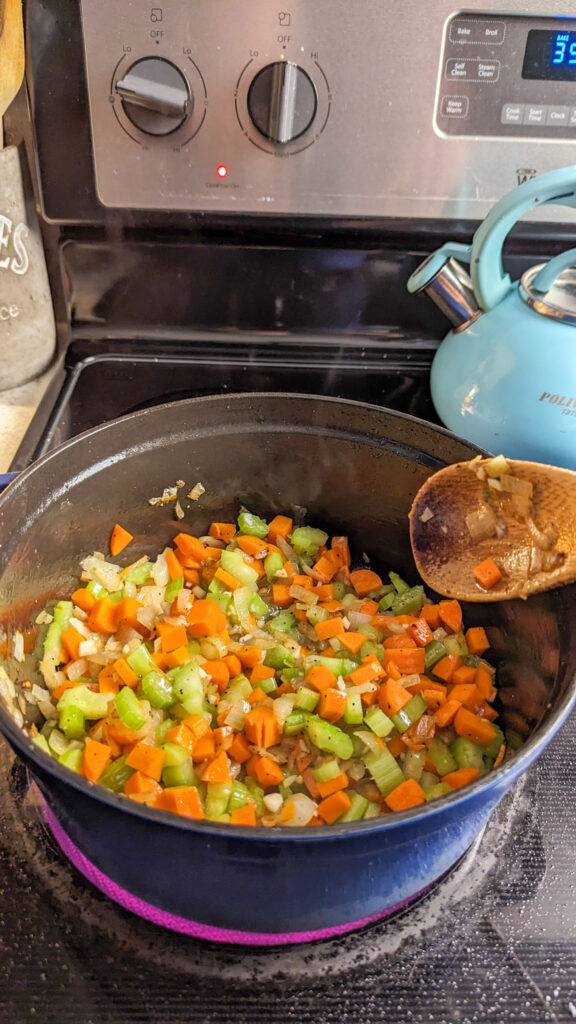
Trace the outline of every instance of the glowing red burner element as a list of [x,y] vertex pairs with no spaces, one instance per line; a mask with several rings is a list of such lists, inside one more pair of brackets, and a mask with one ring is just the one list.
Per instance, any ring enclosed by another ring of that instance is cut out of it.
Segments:
[[217,167],[216,172],[219,178],[224,178],[228,175],[228,170],[226,166],[221,164]]

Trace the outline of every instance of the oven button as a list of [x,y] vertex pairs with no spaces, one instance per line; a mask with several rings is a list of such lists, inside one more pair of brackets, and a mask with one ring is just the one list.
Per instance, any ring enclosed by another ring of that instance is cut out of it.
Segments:
[[154,136],[167,135],[179,128],[190,115],[193,107],[193,95],[183,74],[173,63],[161,58],[151,57],[141,59],[132,65],[116,83],[115,90],[120,97],[125,114],[134,125],[144,133]]
[[296,64],[286,61],[270,63],[260,71],[253,80],[248,91],[247,102],[248,110],[253,123],[260,133],[274,143],[286,144],[302,135],[311,125],[315,117],[317,106],[317,96],[315,86],[306,72]]

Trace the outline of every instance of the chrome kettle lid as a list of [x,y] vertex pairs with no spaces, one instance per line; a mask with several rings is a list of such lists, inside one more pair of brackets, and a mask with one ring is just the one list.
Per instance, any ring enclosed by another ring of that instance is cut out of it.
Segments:
[[556,276],[549,287],[543,290],[535,286],[540,283],[536,281],[537,276],[549,265],[541,264],[532,267],[525,272],[520,279],[519,294],[526,303],[539,314],[567,324],[576,325],[576,267],[568,267]]

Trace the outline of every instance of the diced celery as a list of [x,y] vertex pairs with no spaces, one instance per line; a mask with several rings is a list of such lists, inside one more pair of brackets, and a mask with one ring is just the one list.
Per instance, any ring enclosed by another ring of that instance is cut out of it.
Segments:
[[104,717],[107,713],[111,702],[114,698],[114,694],[106,694],[91,690],[86,685],[82,684],[65,690],[57,704],[58,713],[69,707],[76,707],[83,713],[84,717],[92,720]]
[[470,767],[478,769],[479,773],[483,773],[485,769],[484,762],[484,748],[480,746],[463,736],[457,736],[450,746],[450,751],[456,762],[458,768]]
[[383,645],[370,640],[367,640],[360,649],[359,654],[360,658],[369,657],[376,657],[381,662],[383,662],[383,652],[384,650]]
[[51,654],[57,654],[59,660],[62,632],[68,628],[73,612],[73,603],[70,601],[60,601],[56,605],[53,611],[53,619],[48,628],[45,638],[43,652],[44,656]]
[[307,526],[294,529],[290,539],[290,543],[297,555],[303,555],[314,556],[317,552],[320,546],[325,545],[328,539],[328,534],[323,530]]
[[238,528],[241,533],[257,537],[263,539],[268,535],[269,527],[260,517],[248,512],[241,512],[238,517]]
[[151,573],[154,564],[148,560],[141,563],[128,570],[123,576],[124,583],[130,583],[139,586],[143,585],[148,579]]
[[449,655],[458,655],[462,658],[468,654],[468,647],[464,635],[460,633],[446,635],[443,641],[444,647]]
[[439,782],[426,791],[426,797],[427,801],[430,801],[448,794],[454,791],[448,783]]
[[[71,770],[76,772],[80,772],[83,758],[83,750],[77,749],[70,749],[61,754],[58,759],[60,763],[64,765]],[[102,777],[98,780],[101,784]]]
[[496,732],[494,739],[488,747],[483,748],[483,754],[484,764],[488,767],[492,767],[493,763],[498,755],[501,747],[505,740],[504,734],[500,728],[496,723],[492,723]]
[[262,680],[256,685],[266,694],[271,693],[278,689],[278,685],[276,679],[273,677],[269,677]]
[[380,600],[378,604],[378,611],[383,613],[391,609],[394,603],[395,599],[397,595],[395,590],[384,595]]
[[179,744],[168,741],[163,744],[162,747],[164,751],[164,767],[172,767],[184,763],[188,758],[190,756],[187,750]]
[[304,666],[305,672],[315,665],[321,665],[327,668],[337,676],[347,676],[358,667],[358,663],[348,658],[334,658],[316,655],[307,655],[304,660]]
[[377,645],[381,643],[384,635],[381,630],[369,623],[367,623],[359,626],[357,632],[358,632],[366,636],[368,640],[374,641]]
[[394,722],[384,713],[380,707],[374,705],[369,707],[365,714],[364,719],[366,723],[375,735],[381,738],[386,736],[391,732],[394,727]]
[[281,669],[294,667],[295,661],[294,657],[288,649],[280,645],[267,650],[264,659],[264,665],[276,669]]
[[135,730],[139,730],[145,725],[146,717],[144,710],[140,701],[130,687],[124,686],[119,692],[114,699],[116,710],[121,720],[126,727]]
[[458,765],[448,745],[436,735],[431,742],[427,751],[427,757],[436,768],[439,775],[442,776],[457,769]]
[[126,755],[121,755],[105,767],[98,780],[99,784],[114,792],[122,792],[125,782],[134,774],[134,769],[126,765]]
[[352,738],[336,726],[316,716],[311,716],[306,725],[306,732],[313,744],[323,751],[333,753],[344,761],[352,757],[354,749]]
[[390,571],[388,575],[391,582],[395,589],[397,594],[402,594],[407,592],[411,589],[408,583],[403,580],[396,572]]
[[284,562],[282,556],[277,552],[272,552],[264,559],[264,566],[265,572],[268,582],[272,582],[276,577],[278,573],[283,567]]
[[47,740],[45,736],[40,733],[33,737],[33,743],[46,753],[52,756],[52,752],[51,751]]
[[222,610],[234,624],[238,621],[234,609],[232,602],[232,594],[225,592],[220,594],[212,593],[207,593],[206,597],[215,601]]
[[265,806],[263,802],[264,791],[252,777],[246,777],[244,784],[248,790],[251,797],[255,804],[256,813],[259,818],[264,812]]
[[328,619],[330,614],[327,609],[322,607],[318,604],[309,606],[306,612],[306,617],[309,623],[313,626]]
[[215,577],[213,577],[209,584],[207,593],[216,597],[219,597],[229,592],[223,583]]
[[405,753],[403,767],[404,773],[406,777],[418,781],[422,778],[426,756],[426,750],[414,750],[408,747]]
[[169,707],[176,701],[171,682],[163,673],[158,670],[149,671],[142,679],[141,684],[143,696],[148,700],[152,707],[161,709]]
[[379,753],[369,752],[363,758],[365,765],[381,793],[385,797],[394,789],[405,780],[404,774],[397,761],[385,746]]
[[338,777],[342,771],[340,764],[335,758],[320,764],[317,768],[313,769],[312,773],[317,782],[327,782]]
[[346,593],[346,586],[344,582],[336,580],[332,583],[334,595],[334,600],[341,601],[344,597]]
[[221,696],[221,703],[236,703],[240,700],[246,700],[250,697],[253,688],[251,683],[245,675],[241,674],[232,678]]
[[126,657],[127,662],[136,674],[141,677],[152,671],[156,670],[157,666],[152,657],[150,652],[144,643],[139,646]]
[[425,669],[428,670],[432,668],[436,663],[446,656],[447,651],[443,643],[437,640],[431,640],[425,647]]
[[93,580],[88,582],[86,588],[97,600],[101,600],[106,597],[109,597],[109,591],[102,585],[96,581]]
[[156,726],[155,735],[155,740],[157,745],[161,746],[164,745],[166,733],[177,724],[176,719],[171,717],[163,720]]
[[424,602],[424,588],[418,585],[401,592],[396,596],[392,605],[392,611],[394,615],[408,614],[413,615],[418,615]]
[[230,812],[243,806],[244,806],[251,801],[250,792],[247,786],[238,780],[234,780],[231,784],[231,790],[228,802],[227,811]]
[[368,801],[368,804],[363,816],[364,820],[380,816],[380,805],[372,801]]
[[424,790],[426,792],[439,782],[438,774],[429,771],[425,769],[424,770],[421,775],[419,780],[420,784]]
[[188,756],[181,764],[167,766],[165,763],[162,772],[162,782],[165,787],[178,786],[198,785],[198,777],[194,769],[192,757]]
[[244,585],[255,582],[258,578],[258,572],[253,568],[247,564],[240,550],[236,551],[223,550],[221,556],[221,568],[227,572]]
[[282,633],[290,635],[296,624],[295,616],[291,612],[284,610],[267,622],[267,627],[269,631]]
[[284,733],[286,736],[295,735],[300,732],[302,732],[307,725],[311,717],[309,712],[300,709],[292,711],[286,718],[284,726]]
[[360,693],[348,693],[343,717],[347,725],[358,725],[362,723],[364,718],[364,712]]
[[172,682],[174,695],[183,706],[189,714],[199,714],[203,711],[204,697],[204,690],[202,678],[198,664],[193,660],[184,665],[170,670],[167,674]]
[[184,577],[182,575],[170,581],[165,588],[165,600],[170,604],[175,598],[184,585]]
[[83,738],[85,734],[85,717],[82,711],[76,706],[71,705],[62,709],[59,716],[59,727],[62,731],[68,740],[79,740]]
[[249,605],[251,613],[254,614],[257,618],[261,618],[268,614],[269,610],[268,606],[259,594],[254,594]]
[[398,712],[392,716],[392,721],[398,732],[402,733],[418,720],[426,710],[427,706],[426,702],[421,694],[415,694],[405,706]]
[[296,699],[294,704],[294,708],[313,712],[318,704],[320,698],[320,694],[302,685],[297,691],[296,695]]
[[356,791],[351,791],[347,793],[351,801],[349,809],[343,813],[337,821],[340,823],[355,821],[363,819],[368,808],[368,800]]

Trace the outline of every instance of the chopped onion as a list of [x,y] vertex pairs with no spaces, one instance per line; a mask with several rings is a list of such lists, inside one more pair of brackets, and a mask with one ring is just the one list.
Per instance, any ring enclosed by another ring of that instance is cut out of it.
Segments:
[[287,718],[292,712],[296,698],[296,694],[289,695],[284,695],[276,698],[273,703],[273,711],[276,720],[281,729],[283,729]]
[[119,567],[112,563],[107,562],[104,558],[95,554],[84,559],[81,563],[83,573],[89,579],[97,582],[111,592],[119,591],[122,586],[122,580],[120,574]]
[[357,631],[360,626],[369,624],[371,622],[372,616],[353,609],[347,611],[347,617],[349,621],[350,627],[353,631]]
[[13,644],[13,648],[12,650],[13,656],[18,662],[23,663],[25,659],[24,648],[24,638],[22,633],[17,629],[14,634]]
[[558,532],[554,525],[550,523],[542,530],[538,528],[530,516],[527,523],[530,533],[536,546],[544,551],[550,550],[557,542],[558,538]]
[[428,506],[423,511],[419,518],[422,523],[426,523],[427,522],[434,517],[434,514]]
[[290,596],[308,606],[315,605],[318,601],[318,596],[311,591],[297,584],[292,584],[289,589]]
[[488,505],[481,505],[478,511],[473,512],[465,516],[466,525],[473,541],[476,541],[489,538],[496,535],[497,518],[493,510]]
[[68,664],[67,669],[67,673],[68,679],[72,682],[76,681],[76,680],[87,672],[88,664],[86,658],[82,656]]
[[383,748],[382,744],[376,735],[370,731],[366,730],[359,730],[354,732],[354,735],[358,737],[374,754],[381,754]]
[[298,793],[290,796],[286,802],[291,804],[294,809],[294,813],[292,817],[282,823],[288,826],[293,827],[306,826],[311,819],[315,816],[317,809],[316,803],[309,797],[302,793]]
[[264,795],[263,802],[266,807],[271,813],[276,814],[279,812],[283,804],[283,797],[278,793],[272,793]]
[[151,574],[157,587],[166,587],[166,586],[170,580],[170,575],[165,552],[164,550],[157,558],[152,568]]
[[206,490],[202,483],[198,481],[192,489],[188,492],[187,497],[192,500],[197,501]]

